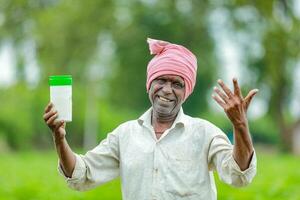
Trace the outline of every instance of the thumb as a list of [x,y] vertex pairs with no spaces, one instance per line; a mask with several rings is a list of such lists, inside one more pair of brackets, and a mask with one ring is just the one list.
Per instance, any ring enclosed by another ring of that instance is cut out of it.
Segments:
[[65,129],[65,122],[62,120],[58,122],[55,127],[54,131],[57,132],[59,132],[57,131],[61,128]]
[[251,90],[245,98],[244,100],[245,104],[245,106],[246,110],[247,110],[253,98],[258,92],[260,90],[256,89],[252,89],[254,90]]

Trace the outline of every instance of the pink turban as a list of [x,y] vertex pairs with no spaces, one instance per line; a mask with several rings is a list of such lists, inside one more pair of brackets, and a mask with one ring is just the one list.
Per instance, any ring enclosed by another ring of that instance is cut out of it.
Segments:
[[184,101],[191,94],[194,88],[196,80],[197,60],[194,54],[186,48],[180,45],[174,44],[164,41],[152,39],[148,38],[147,41],[149,44],[150,53],[155,55],[152,60],[148,63],[147,70],[147,80],[146,87],[148,92],[152,81],[158,77],[164,75],[176,75],[180,76],[184,79],[185,85],[185,92]]

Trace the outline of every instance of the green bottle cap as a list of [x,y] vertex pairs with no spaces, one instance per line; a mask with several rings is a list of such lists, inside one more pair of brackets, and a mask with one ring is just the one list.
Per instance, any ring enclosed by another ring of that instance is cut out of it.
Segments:
[[52,86],[59,86],[68,85],[72,85],[72,76],[70,75],[55,75],[53,76],[49,76],[49,85]]

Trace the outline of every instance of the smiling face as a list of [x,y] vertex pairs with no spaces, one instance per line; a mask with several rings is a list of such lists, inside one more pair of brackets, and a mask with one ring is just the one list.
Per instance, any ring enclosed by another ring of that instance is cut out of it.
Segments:
[[161,119],[170,119],[174,120],[181,107],[181,106],[184,101],[185,87],[184,83],[184,79],[179,76],[173,75],[164,75],[159,77],[152,81],[151,86],[149,92],[149,98],[153,108],[153,116],[158,118]]

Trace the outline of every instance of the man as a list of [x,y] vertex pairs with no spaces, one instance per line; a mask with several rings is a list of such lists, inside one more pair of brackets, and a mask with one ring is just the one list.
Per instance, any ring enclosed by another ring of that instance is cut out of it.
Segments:
[[232,123],[234,131],[234,145],[231,145],[225,134],[218,128],[207,121],[197,118],[193,118],[184,114],[181,106],[192,92],[196,82],[197,60],[193,53],[182,46],[163,41],[148,39],[151,54],[157,54],[149,63],[147,69],[147,89],[152,107],[138,119],[122,124],[109,134],[97,147],[83,155],[78,155],[73,152],[66,141],[65,122],[56,120],[58,114],[51,103],[45,109],[44,119],[52,131],[59,159],[59,170],[65,177],[70,187],[79,190],[88,190],[120,176],[122,185],[122,196],[124,200],[168,200],[176,199],[209,200],[217,198],[216,190],[212,171],[217,170],[220,178],[226,183],[237,187],[244,186],[251,182],[256,172],[256,159],[249,131],[246,113],[251,100],[258,90],[251,90],[247,96],[243,98],[236,79],[233,79],[234,89],[233,93],[221,80],[217,81],[221,88],[214,87],[215,94],[212,98],[223,108]]

